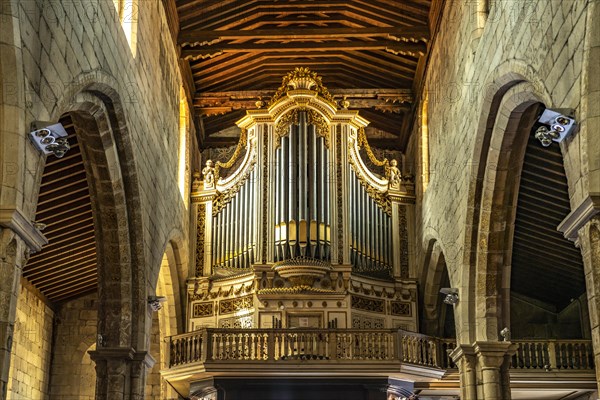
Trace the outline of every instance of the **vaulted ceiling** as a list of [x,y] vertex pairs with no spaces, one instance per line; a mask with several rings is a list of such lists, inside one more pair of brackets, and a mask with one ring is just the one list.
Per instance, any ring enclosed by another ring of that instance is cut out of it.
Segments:
[[63,158],[57,158],[53,155],[48,155],[42,178],[35,221],[46,225],[43,232],[49,242],[41,251],[32,255],[23,271],[23,276],[51,301],[58,302],[92,292],[97,290],[97,266],[96,243],[93,214],[88,182],[80,145],[71,118],[67,115],[59,120],[68,134],[67,138],[71,148]]
[[408,139],[432,30],[440,10],[442,0],[287,0],[164,0],[173,35],[180,49],[180,65],[184,75],[185,86],[194,107],[201,147],[215,147],[234,144],[237,139],[216,134],[232,126],[245,109],[254,108],[257,100],[268,101],[280,85],[283,76],[296,67],[305,66],[321,75],[324,84],[337,99],[348,98],[351,109],[358,109],[371,123],[368,135],[390,138],[378,144],[404,151]]
[[581,251],[577,248],[558,231],[557,227],[571,211],[569,199],[567,180],[563,164],[563,157],[559,146],[555,143],[548,147],[542,147],[533,134],[540,125],[534,125],[528,139],[520,182],[514,232],[511,275],[511,289],[520,294],[536,299],[553,306],[560,311],[572,301],[585,293],[585,279]]

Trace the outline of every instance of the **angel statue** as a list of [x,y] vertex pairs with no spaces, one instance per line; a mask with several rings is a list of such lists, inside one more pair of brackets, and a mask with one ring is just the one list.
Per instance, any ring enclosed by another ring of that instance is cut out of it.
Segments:
[[205,168],[203,168],[202,173],[203,175],[204,189],[210,189],[214,188],[215,182],[215,169],[213,166],[213,162],[212,160],[208,160],[207,159]]

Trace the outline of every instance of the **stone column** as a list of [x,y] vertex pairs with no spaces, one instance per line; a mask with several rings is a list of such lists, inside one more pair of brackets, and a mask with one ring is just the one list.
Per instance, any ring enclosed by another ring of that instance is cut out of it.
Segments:
[[153,367],[155,361],[147,351],[136,351],[132,348],[120,347],[101,347],[97,350],[89,352],[92,359],[96,364],[97,377],[96,388],[96,399],[101,400],[140,400],[144,399],[146,375]]
[[20,281],[23,267],[26,263],[30,252],[40,251],[42,246],[48,242],[45,238],[20,211],[16,209],[0,208],[0,399],[6,399],[10,361],[18,296],[20,289]]
[[468,345],[458,345],[449,355],[457,366],[459,373],[460,381],[461,399],[466,400],[477,400],[476,374],[475,368],[476,360],[472,346]]
[[[584,269],[591,331],[595,365],[600,365],[600,293],[597,291],[600,284],[600,218],[596,217],[596,224],[591,221],[582,229],[576,242],[580,247],[584,264]],[[600,388],[600,369],[596,368],[596,380]]]
[[476,354],[478,367],[481,369],[481,382],[483,395],[482,399],[489,400],[510,400],[510,383],[507,388],[505,383],[510,382],[508,372],[508,368],[507,361],[510,362],[510,357],[517,351],[517,345],[509,342],[476,342],[474,346],[474,350]]
[[460,345],[452,351],[450,355],[458,367],[460,375],[461,389],[461,399],[466,400],[510,400],[510,381],[509,372],[510,360],[518,346],[509,342],[476,342],[472,345]]
[[[600,365],[600,294],[597,289],[600,285],[600,193],[592,193],[585,198],[563,221],[558,227],[567,239],[574,241],[576,246],[581,249],[583,261],[591,331],[595,365]],[[596,378],[600,387],[600,369],[596,368]]]

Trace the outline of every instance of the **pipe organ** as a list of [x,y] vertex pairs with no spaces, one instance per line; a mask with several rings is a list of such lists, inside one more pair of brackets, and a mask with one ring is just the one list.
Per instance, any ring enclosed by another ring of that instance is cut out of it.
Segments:
[[256,211],[254,195],[255,191],[255,168],[250,171],[248,178],[241,185],[238,192],[232,195],[231,199],[218,210],[212,217],[213,221],[212,238],[213,247],[212,252],[212,266],[216,268],[250,268],[254,261],[254,244],[252,237],[255,222],[254,217]]
[[350,191],[349,200],[349,221],[351,237],[351,262],[355,271],[362,273],[389,276],[392,271],[392,252],[391,217],[368,193],[366,189],[362,186],[356,173],[349,166],[348,171]]
[[298,257],[308,257],[326,260],[330,258],[330,196],[328,192],[329,166],[330,155],[323,136],[319,136],[305,109],[297,112],[297,122],[289,125],[287,135],[280,138],[280,142],[275,151],[275,197],[274,201],[275,231],[275,262]]
[[202,326],[226,327],[359,327],[416,329],[416,284],[414,280],[412,230],[414,190],[411,180],[402,174],[395,160],[378,159],[369,146],[364,129],[370,123],[342,102],[338,103],[323,85],[320,77],[305,68],[298,68],[284,77],[281,86],[274,94],[269,104],[247,112],[237,123],[241,131],[240,142],[229,160],[207,161],[201,175],[197,174],[193,187],[192,200],[196,213],[196,269],[187,286],[190,311],[189,330]]

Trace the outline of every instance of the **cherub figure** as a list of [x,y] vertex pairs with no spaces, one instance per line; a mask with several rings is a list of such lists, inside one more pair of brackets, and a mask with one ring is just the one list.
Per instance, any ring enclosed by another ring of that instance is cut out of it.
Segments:
[[397,189],[400,187],[401,177],[401,173],[398,167],[397,166],[397,161],[394,159],[392,159],[389,166],[388,171],[388,179],[390,188],[394,188]]
[[213,166],[213,164],[212,160],[208,160],[207,159],[205,168],[203,168],[202,173],[203,175],[204,189],[209,189],[214,188],[215,181],[215,177],[214,173],[215,169]]

